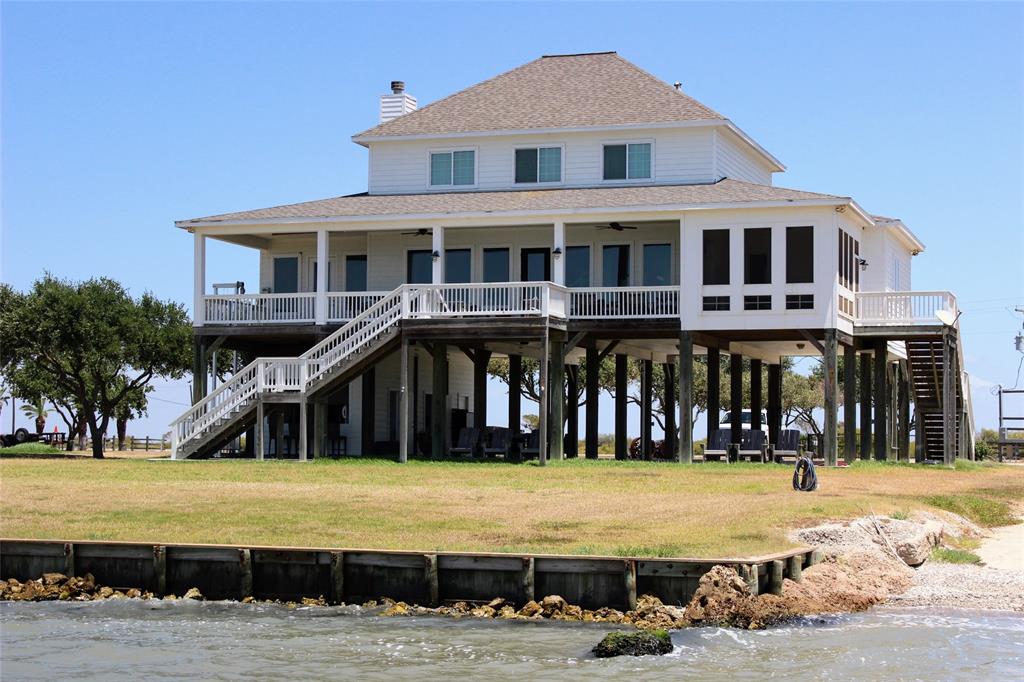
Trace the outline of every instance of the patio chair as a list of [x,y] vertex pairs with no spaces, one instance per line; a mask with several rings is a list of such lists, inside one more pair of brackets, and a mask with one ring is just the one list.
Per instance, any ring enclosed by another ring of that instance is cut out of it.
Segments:
[[535,457],[539,458],[540,448],[540,434],[539,430],[535,429],[530,431],[530,433],[526,435],[524,445],[522,449],[522,456],[527,459]]
[[709,438],[703,453],[703,461],[720,461],[724,459],[728,462],[728,451],[731,440],[731,433],[730,429],[716,429]]
[[450,452],[454,455],[473,455],[480,440],[480,430],[476,428],[465,427],[460,430],[456,443],[452,448]]
[[502,427],[488,427],[488,432],[484,442],[483,452],[485,456],[490,456],[501,455],[507,457],[511,441],[511,432],[508,428]]
[[767,434],[763,431],[759,429],[744,429],[741,434],[741,441],[738,456],[740,460],[747,459],[753,461],[767,462]]
[[795,462],[801,454],[800,440],[801,432],[796,429],[784,429],[779,432],[778,443],[775,444],[773,454],[773,460],[777,463]]

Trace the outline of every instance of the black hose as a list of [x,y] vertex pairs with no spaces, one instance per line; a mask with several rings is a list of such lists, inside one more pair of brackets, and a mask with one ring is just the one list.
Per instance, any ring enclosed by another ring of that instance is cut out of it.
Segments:
[[817,487],[818,483],[814,465],[810,457],[805,455],[799,457],[796,463],[792,481],[793,489],[799,491],[814,491]]

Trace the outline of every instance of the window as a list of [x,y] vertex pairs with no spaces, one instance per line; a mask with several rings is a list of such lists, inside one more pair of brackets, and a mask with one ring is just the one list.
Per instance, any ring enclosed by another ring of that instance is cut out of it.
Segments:
[[603,179],[608,180],[646,179],[651,177],[651,169],[652,147],[651,143],[634,143],[630,144],[605,145],[603,155],[604,160],[603,173]]
[[859,242],[843,230],[839,230],[838,257],[838,272],[840,285],[852,291],[857,291],[859,287],[860,270],[859,259]]
[[445,283],[466,283],[471,282],[471,249],[447,249],[445,252]]
[[275,256],[273,260],[273,293],[296,293],[298,289],[299,261],[298,257],[294,256]]
[[771,228],[749,228],[744,230],[744,284],[771,284]]
[[749,295],[744,297],[744,310],[750,311],[759,310],[771,310],[771,295]]
[[350,255],[346,256],[345,287],[345,291],[367,291],[367,255]]
[[703,285],[728,285],[730,280],[729,235],[729,229],[716,229],[703,231]]
[[703,311],[730,311],[730,296],[705,296],[703,299]]
[[510,273],[509,248],[485,248],[483,251],[483,282],[506,282],[510,281]]
[[436,186],[475,185],[475,150],[461,150],[459,151],[430,153],[430,186]]
[[786,310],[809,310],[814,308],[814,298],[813,294],[798,294],[794,295],[786,295]]
[[432,283],[432,252],[428,250],[411,250],[407,252],[407,283],[413,284],[422,283]]
[[809,226],[786,227],[786,283],[813,283],[813,227]]
[[569,246],[566,250],[566,262],[565,266],[566,272],[566,286],[571,287],[590,287],[590,246]]
[[671,284],[672,262],[672,249],[671,244],[644,244],[643,249],[643,286],[662,286]]
[[561,147],[540,147],[540,148],[515,149],[515,183],[561,182]]
[[608,287],[622,287],[629,286],[630,273],[629,262],[629,245],[604,245],[602,249],[602,285]]

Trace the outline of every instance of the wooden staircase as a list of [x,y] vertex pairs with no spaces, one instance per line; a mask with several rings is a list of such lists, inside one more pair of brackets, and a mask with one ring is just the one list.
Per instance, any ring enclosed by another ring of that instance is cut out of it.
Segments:
[[[939,335],[909,339],[905,342],[917,415],[917,424],[921,432],[917,437],[918,447],[924,446],[924,454],[918,453],[918,460],[941,463],[950,463],[961,455],[962,430],[965,426],[964,394],[957,350],[958,338],[947,343],[947,337]],[[954,422],[951,429],[947,429],[947,419],[951,413]],[[951,386],[946,386],[946,371],[950,371]],[[945,398],[947,392],[953,405],[947,405]],[[950,450],[947,454],[947,438]]]

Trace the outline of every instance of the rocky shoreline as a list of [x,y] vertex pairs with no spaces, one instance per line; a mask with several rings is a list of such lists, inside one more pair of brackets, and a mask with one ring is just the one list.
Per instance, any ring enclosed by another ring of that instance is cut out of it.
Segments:
[[[984,531],[957,515],[920,513],[910,520],[873,516],[793,531],[793,540],[821,548],[825,560],[804,570],[800,583],[784,579],[782,595],[751,594],[744,580],[731,568],[716,565],[700,579],[695,594],[686,606],[665,605],[655,596],[641,595],[635,609],[625,612],[609,608],[590,610],[569,603],[557,594],[541,598],[518,607],[500,597],[486,604],[459,603],[431,608],[385,599],[361,604],[388,617],[426,615],[536,621],[545,620],[624,625],[647,631],[671,630],[702,625],[758,629],[804,616],[862,611],[876,605],[931,606],[1024,611],[1024,571],[997,570],[979,566],[944,564],[928,560],[933,550],[945,542],[981,536]],[[0,600],[15,601],[137,599],[157,599],[152,593],[137,589],[117,590],[97,584],[93,576],[68,577],[56,572],[23,583],[16,580],[0,581]],[[286,606],[327,606],[325,599],[306,598],[299,602],[284,602]],[[202,594],[194,587],[179,598],[202,601]],[[174,595],[166,595],[165,600],[179,599]]]

